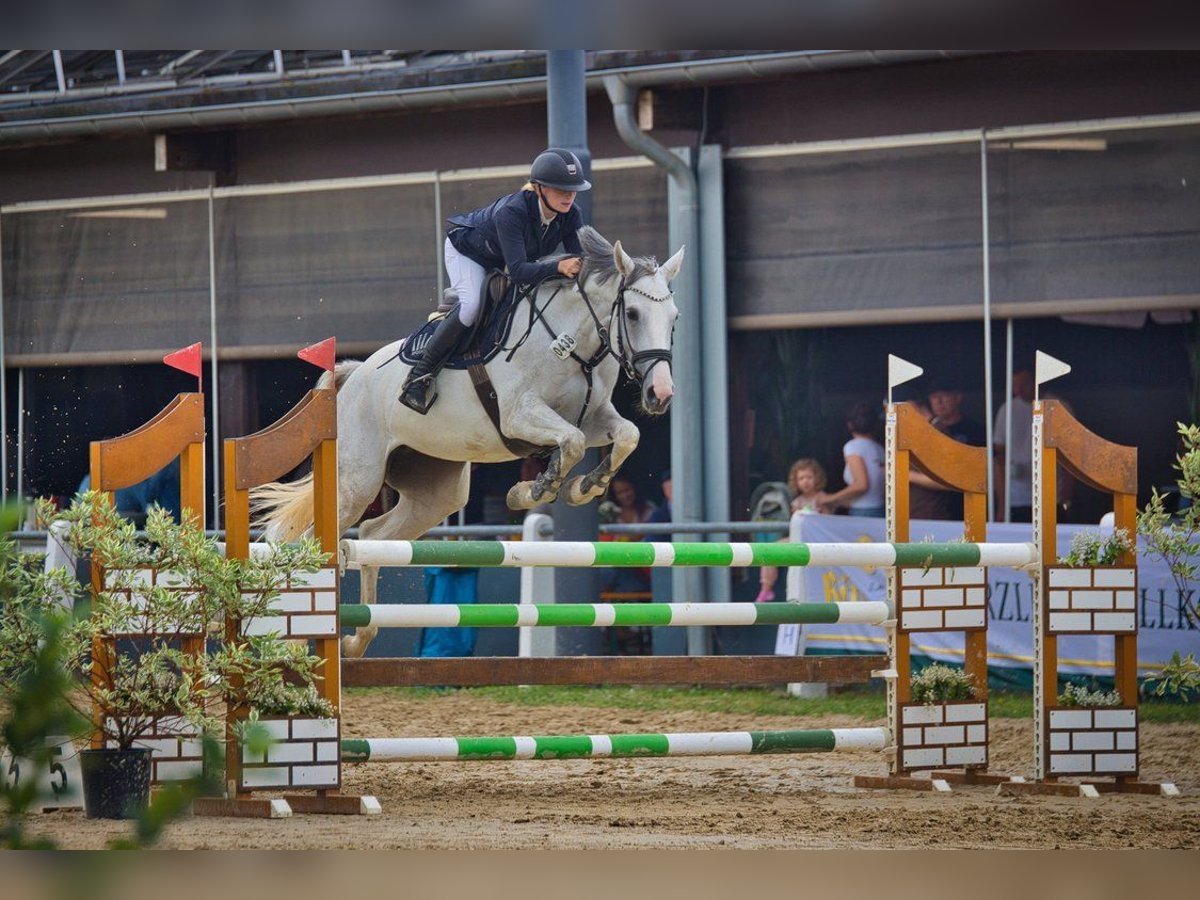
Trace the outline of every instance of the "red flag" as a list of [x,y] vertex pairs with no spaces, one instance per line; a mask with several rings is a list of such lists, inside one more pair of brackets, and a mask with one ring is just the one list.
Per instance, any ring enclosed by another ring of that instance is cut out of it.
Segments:
[[300,359],[328,371],[333,371],[335,363],[336,349],[336,337],[331,337],[320,342],[302,349],[297,354]]
[[169,366],[199,378],[202,372],[202,365],[201,358],[202,344],[198,342],[186,347],[168,354],[163,358],[163,362]]

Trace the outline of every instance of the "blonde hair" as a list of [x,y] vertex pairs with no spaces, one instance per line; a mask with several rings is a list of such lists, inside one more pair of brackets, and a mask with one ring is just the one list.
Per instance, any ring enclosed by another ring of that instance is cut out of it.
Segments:
[[826,487],[827,481],[826,473],[822,465],[815,458],[799,458],[791,466],[788,473],[787,483],[789,490],[795,491],[795,476],[798,471],[807,469],[813,473],[816,490],[820,491]]

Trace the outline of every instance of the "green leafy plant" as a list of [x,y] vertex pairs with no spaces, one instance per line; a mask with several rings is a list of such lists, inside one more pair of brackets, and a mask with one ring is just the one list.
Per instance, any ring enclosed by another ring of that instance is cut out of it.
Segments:
[[[62,622],[62,665],[74,682],[67,699],[78,714],[90,719],[96,709],[106,741],[125,750],[169,722],[181,733],[221,733],[225,708],[270,710],[274,714],[333,714],[314,688],[322,661],[300,644],[272,635],[246,636],[226,633],[226,616],[247,620],[271,614],[269,610],[294,571],[315,571],[326,559],[314,541],[274,548],[273,553],[247,560],[226,560],[217,545],[194,523],[177,524],[161,509],[152,509],[141,541],[131,523],[116,514],[107,495],[87,491],[62,514],[40,505],[43,521],[66,523],[64,539],[76,554],[104,567],[104,586],[91,599],[67,572],[38,573],[30,564],[5,567],[13,594],[0,625],[0,685],[14,685],[29,674],[47,616]],[[146,584],[147,567],[160,573],[157,584]],[[207,638],[208,651],[196,649]]]
[[1184,657],[1176,650],[1170,660],[1158,673],[1148,676],[1146,682],[1154,684],[1153,694],[1160,697],[1174,697],[1188,703],[1193,695],[1200,693],[1200,664],[1192,653]]
[[1085,687],[1071,683],[1068,683],[1058,698],[1058,706],[1072,708],[1092,708],[1115,707],[1122,705],[1122,699],[1119,693],[1115,691],[1090,690]]
[[[1200,425],[1176,423],[1182,449],[1175,459],[1179,495],[1188,504],[1174,516],[1166,510],[1166,497],[1155,488],[1148,504],[1138,515],[1138,532],[1144,538],[1146,554],[1163,559],[1171,573],[1183,613],[1193,626],[1200,625],[1200,598],[1195,586],[1200,567]],[[1147,681],[1156,683],[1154,693],[1159,696],[1175,696],[1187,700],[1190,695],[1200,690],[1200,664],[1192,653],[1185,657],[1177,653],[1158,675],[1150,676]]]
[[1127,530],[1118,528],[1108,535],[1103,535],[1097,532],[1084,530],[1076,532],[1071,541],[1069,552],[1058,561],[1062,565],[1076,567],[1085,567],[1111,565],[1117,564],[1123,554],[1134,551],[1134,542]]
[[944,664],[934,663],[924,668],[911,682],[911,692],[914,701],[928,705],[936,703],[973,700],[976,695],[976,688],[970,677],[964,670]]

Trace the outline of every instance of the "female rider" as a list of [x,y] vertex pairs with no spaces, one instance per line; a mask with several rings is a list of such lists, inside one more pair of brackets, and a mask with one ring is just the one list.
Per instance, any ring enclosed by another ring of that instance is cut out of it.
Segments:
[[[437,397],[433,380],[460,339],[475,323],[481,307],[481,294],[488,271],[507,268],[508,277],[519,285],[532,285],[555,275],[574,279],[581,269],[581,247],[576,233],[583,223],[579,209],[573,203],[577,192],[589,190],[592,184],[583,177],[583,166],[572,151],[550,147],[533,160],[528,182],[518,191],[500,198],[488,206],[451,218],[444,246],[446,268],[459,302],[439,324],[406,379],[399,402],[421,414],[426,414]],[[561,242],[569,256],[554,262],[536,262],[554,251]]]

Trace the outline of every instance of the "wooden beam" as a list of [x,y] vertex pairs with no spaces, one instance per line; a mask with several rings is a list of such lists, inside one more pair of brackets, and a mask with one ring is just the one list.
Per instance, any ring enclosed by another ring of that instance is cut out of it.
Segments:
[[344,687],[453,685],[471,686],[531,684],[559,685],[644,684],[755,684],[815,682],[820,683],[862,683],[871,680],[871,671],[886,668],[886,656],[760,656],[680,657],[671,656],[522,658],[512,657],[448,658],[375,658],[342,660],[342,682]]

